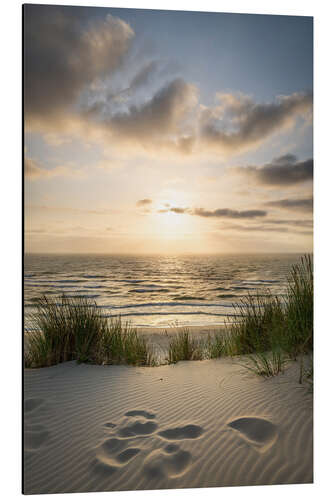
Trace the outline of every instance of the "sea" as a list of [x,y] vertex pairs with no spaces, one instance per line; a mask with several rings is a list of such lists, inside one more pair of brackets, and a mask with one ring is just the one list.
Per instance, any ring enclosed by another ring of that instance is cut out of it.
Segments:
[[56,298],[64,294],[70,297],[77,296],[85,297],[95,301],[107,317],[121,317],[136,327],[144,327],[165,328],[171,326],[198,326],[221,325],[238,320],[237,305],[250,293],[264,292],[269,289],[275,294],[281,295],[285,293],[287,276],[292,266],[300,260],[300,254],[211,255],[184,255],[180,256],[152,255],[81,255],[29,254],[24,258],[24,301],[25,329],[29,331],[29,315],[35,311],[37,299],[44,295]]

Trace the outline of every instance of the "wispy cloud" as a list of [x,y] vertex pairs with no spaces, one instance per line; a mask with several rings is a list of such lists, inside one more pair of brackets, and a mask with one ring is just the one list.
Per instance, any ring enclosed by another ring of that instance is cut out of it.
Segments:
[[267,211],[261,210],[237,210],[226,208],[221,208],[213,210],[207,210],[203,208],[172,207],[166,209],[162,209],[157,212],[162,213],[170,212],[178,214],[187,214],[193,216],[197,216],[205,218],[220,218],[243,219],[252,219],[258,217],[264,217],[267,215]]
[[50,169],[44,167],[34,160],[30,158],[26,158],[24,164],[25,176],[33,180],[42,178],[67,177],[81,177],[85,174],[81,171],[83,170],[74,169],[65,165],[59,165]]
[[229,171],[246,176],[251,179],[260,184],[282,186],[292,186],[307,181],[311,181],[313,178],[313,160],[312,158],[302,161],[298,161],[296,156],[289,154],[274,159],[269,163],[262,166],[234,167]]
[[261,144],[274,133],[280,132],[294,124],[297,117],[302,116],[306,117],[312,112],[313,98],[311,93],[296,93],[286,96],[279,96],[274,103],[257,103],[251,98],[242,94],[230,94],[217,94],[218,105],[211,108],[203,108],[201,115],[201,138],[205,145],[226,153],[234,153],[249,149]]
[[106,208],[100,209],[88,209],[71,207],[61,206],[39,205],[28,205],[26,208],[29,212],[33,210],[46,212],[45,211],[59,213],[87,214],[98,215],[106,215],[119,214],[119,210],[115,209]]
[[151,205],[152,204],[152,200],[147,198],[139,200],[138,200],[136,204],[139,207],[146,207]]
[[295,211],[313,212],[313,197],[308,198],[298,199],[283,199],[266,202],[265,205],[272,207],[275,207],[292,211],[297,210]]
[[206,210],[202,208],[195,208],[193,214],[193,215],[197,215],[201,217],[211,217],[218,218],[222,217],[229,218],[241,219],[246,218],[250,218],[263,217],[267,215],[267,211],[261,210],[246,210],[240,211],[227,208],[213,210],[213,211]]

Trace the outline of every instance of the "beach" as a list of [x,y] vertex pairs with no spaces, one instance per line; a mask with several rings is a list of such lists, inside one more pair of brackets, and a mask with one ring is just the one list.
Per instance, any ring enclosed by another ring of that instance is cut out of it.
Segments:
[[101,366],[68,362],[45,368],[25,370],[24,377],[24,442],[24,492],[28,494],[74,492],[161,489],[276,484],[311,483],[313,479],[313,397],[306,384],[298,384],[299,363],[289,362],[284,373],[268,379],[254,375],[242,366],[242,358],[222,358],[217,360],[187,361],[157,367]]

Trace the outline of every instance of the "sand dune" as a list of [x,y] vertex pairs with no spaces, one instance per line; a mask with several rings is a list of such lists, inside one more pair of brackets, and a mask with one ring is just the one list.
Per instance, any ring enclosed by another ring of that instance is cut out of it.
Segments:
[[25,493],[42,493],[98,491],[293,483],[312,482],[312,395],[297,383],[297,366],[293,364],[280,376],[267,380],[251,375],[238,364],[229,359],[185,362],[156,368],[139,368],[123,366],[101,366],[81,365],[71,362],[52,367],[25,371]]

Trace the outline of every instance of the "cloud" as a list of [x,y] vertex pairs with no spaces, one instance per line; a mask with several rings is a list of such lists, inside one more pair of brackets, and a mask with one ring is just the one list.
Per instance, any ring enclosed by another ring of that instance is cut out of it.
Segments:
[[146,63],[142,66],[134,76],[130,84],[129,89],[130,90],[132,91],[145,86],[149,83],[152,78],[152,77],[156,72],[158,68],[158,61],[154,60],[153,60]]
[[194,209],[183,207],[169,207],[171,208],[159,210],[159,214],[160,213],[172,212],[178,214],[188,214],[194,216],[198,216],[206,218],[221,218],[244,219],[250,219],[258,217],[265,217],[267,214],[267,212],[263,210],[248,210],[240,211],[227,208],[212,210],[214,211],[207,210],[203,208],[192,208]]
[[231,224],[225,225],[220,228],[223,231],[229,230],[237,232],[262,232],[269,233],[273,232],[280,233],[289,233],[307,235],[312,235],[313,233],[311,229],[307,229],[307,225],[305,229],[300,229],[295,230],[295,227],[289,227],[288,225],[282,226],[276,226],[273,224],[271,225],[272,221],[267,221],[269,225],[264,225],[260,224],[252,225],[246,224],[248,225]]
[[233,168],[231,170],[254,179],[254,180],[260,184],[283,186],[293,185],[308,181],[313,179],[313,158],[302,161],[297,161],[297,159],[294,155],[288,154],[272,160],[273,161],[261,167],[254,166]]
[[[96,88],[91,87],[86,95],[91,102],[92,107],[95,109],[109,107],[112,103],[117,105],[127,103],[131,97],[135,94],[136,91],[147,87],[158,74],[160,67],[160,61],[152,60],[151,61],[145,62],[137,71],[129,82],[128,85],[123,88],[114,90],[109,88],[108,86],[102,85],[98,88],[98,93],[96,93]],[[110,84],[112,87],[112,80]]]
[[29,158],[25,158],[24,164],[24,168],[25,176],[31,180],[35,180],[40,178],[44,178],[65,177],[81,177],[84,175],[82,170],[77,170],[69,167],[65,165],[60,165],[55,167],[51,169],[47,169],[42,166],[37,162]]
[[281,219],[265,218],[260,220],[260,224],[258,221],[248,221],[246,225],[239,222],[234,223],[225,221],[219,229],[223,231],[247,232],[278,233],[287,233],[307,235],[313,235],[313,219]]
[[[270,138],[274,133],[283,131],[292,126],[299,117],[308,118],[312,110],[312,93],[295,93],[288,96],[280,96],[273,102],[259,103],[249,96],[237,93],[216,93],[217,105],[209,107],[199,103],[199,88],[183,79],[170,77],[170,61],[158,60],[149,60],[142,54],[134,60],[135,46],[141,42],[129,24],[109,14],[104,17],[92,16],[89,8],[35,5],[24,6],[24,34],[25,40],[24,63],[24,95],[26,130],[82,137],[113,148],[138,149],[146,153],[166,150],[171,153],[186,155],[194,153],[233,155],[257,147]],[[275,163],[274,168],[282,167],[275,175],[283,178],[283,164]],[[175,73],[180,74],[180,66]]]
[[167,211],[178,214],[191,213],[188,208],[176,207],[172,207]]
[[312,111],[313,101],[312,93],[295,93],[288,96],[279,96],[275,102],[269,103],[257,103],[249,97],[242,94],[226,94],[218,93],[217,97],[219,104],[211,108],[203,108],[201,114],[201,140],[206,146],[225,153],[237,153],[258,146],[274,133],[279,132],[293,125],[297,117],[302,116],[306,117]]
[[113,113],[108,109],[105,103],[99,103],[89,110],[89,115],[96,118],[99,117],[99,124],[112,134],[125,140],[138,141],[142,144],[148,145],[151,144],[153,139],[159,139],[163,141],[170,141],[170,135],[178,135],[181,130],[181,126],[195,106],[197,102],[197,90],[195,86],[185,82],[182,78],[177,78],[160,89],[152,98],[140,105],[131,105],[127,111]]
[[287,225],[299,227],[307,227],[312,228],[313,226],[313,220],[311,219],[304,219],[306,220],[298,219],[269,219],[262,222],[266,224],[277,225]]
[[294,211],[292,210],[308,212],[313,212],[313,197],[301,199],[283,199],[267,202],[266,201],[265,205],[278,208]]
[[138,200],[136,204],[139,207],[145,207],[152,204],[152,200],[147,198],[139,200]]
[[27,212],[31,210],[41,211],[45,212],[45,211],[58,213],[81,214],[104,215],[120,214],[120,210],[107,208],[101,209],[90,209],[92,210],[87,209],[70,207],[52,206],[44,205],[28,205],[26,208]]
[[114,17],[109,14],[103,19],[98,19],[89,16],[87,9],[54,6],[24,5],[24,35],[25,39],[24,60],[25,70],[24,81],[25,112],[27,120],[50,120],[72,111],[81,91],[101,77],[105,76],[120,65],[123,57],[128,50],[134,33],[130,26],[119,18]]
[[263,217],[267,215],[267,212],[262,210],[246,210],[242,211],[234,210],[226,208],[221,209],[217,209],[213,211],[206,210],[202,208],[197,208],[193,210],[193,214],[202,217],[214,217],[218,218],[222,217],[229,218],[234,218],[238,219],[247,218]]
[[[112,103],[101,101],[92,106],[88,113],[105,131],[117,138],[141,145],[145,150],[164,147],[176,152],[188,155],[195,151],[203,153],[212,152],[228,155],[237,154],[246,150],[255,148],[264,142],[275,132],[281,132],[295,123],[296,118],[310,114],[312,109],[312,94],[295,94],[278,98],[277,102],[266,104],[259,104],[246,97],[240,98],[232,94],[219,94],[220,104],[214,108],[208,108],[202,105],[198,107],[198,88],[179,77],[161,87],[149,100],[143,103],[130,105],[126,110],[113,112]],[[281,170],[292,161],[292,154],[279,158],[275,167]],[[305,164],[304,169],[308,168]]]

